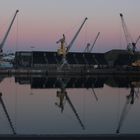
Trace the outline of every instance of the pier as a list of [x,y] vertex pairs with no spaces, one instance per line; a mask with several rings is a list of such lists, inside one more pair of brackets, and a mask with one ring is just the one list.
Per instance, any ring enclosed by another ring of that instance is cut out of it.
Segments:
[[118,69],[114,68],[116,69],[111,68],[95,69],[76,69],[76,68],[64,70],[60,70],[52,69],[54,70],[44,69],[15,69],[11,68],[13,69],[0,69],[0,74],[3,75],[47,75],[45,76],[50,75],[80,75],[78,76],[83,75],[140,75],[140,70],[138,69],[134,69],[136,68],[132,69],[133,68],[128,69]]

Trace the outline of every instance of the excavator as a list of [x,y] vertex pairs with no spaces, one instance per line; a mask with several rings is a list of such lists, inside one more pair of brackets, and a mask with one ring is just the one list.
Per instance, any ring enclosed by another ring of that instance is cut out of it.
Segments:
[[2,97],[2,93],[0,91],[0,103],[2,106],[8,121],[11,128],[13,134],[16,135],[16,132],[10,117],[7,110],[3,100]]
[[[8,61],[9,58],[7,57],[11,55],[12,54],[7,54],[3,53],[3,48],[5,44],[5,43],[10,31],[15,19],[17,14],[19,11],[20,10],[16,10],[16,11],[13,18],[12,19],[11,23],[10,24],[7,31],[6,32],[4,37],[1,43],[0,44],[0,61]],[[11,61],[11,60],[10,59],[10,61]]]
[[57,44],[60,43],[61,45],[57,52],[59,56],[60,54],[62,57],[62,61],[60,67],[60,68],[64,68],[62,67],[66,64],[67,66],[68,64],[66,57],[66,56],[70,50],[73,44],[80,32],[83,26],[88,18],[86,17],[82,23],[80,27],[77,31],[73,38],[69,44],[70,45],[66,45],[65,35],[63,33],[63,38],[62,38],[56,42]]
[[58,104],[56,101],[55,105],[59,107],[61,110],[62,113],[64,109],[64,105],[66,101],[67,101],[75,115],[79,123],[83,130],[85,129],[85,127],[80,118],[76,110],[69,97],[66,90],[66,87],[69,80],[69,78],[66,78],[64,79],[60,77],[59,79],[58,77],[58,81],[60,85],[60,92],[58,89],[57,94],[57,96],[59,99],[60,100]]

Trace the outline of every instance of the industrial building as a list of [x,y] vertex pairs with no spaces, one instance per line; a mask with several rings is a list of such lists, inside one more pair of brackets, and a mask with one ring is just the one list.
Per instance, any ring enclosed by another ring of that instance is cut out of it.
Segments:
[[[129,66],[133,63],[138,60],[140,60],[140,53],[138,52],[137,52],[133,55],[132,55],[126,50],[112,50],[105,53],[87,53],[73,52],[69,52],[66,57],[67,62],[70,67],[83,67],[88,66],[92,68],[96,68],[119,67],[124,67]],[[16,68],[32,68],[41,69],[45,68],[46,69],[53,68],[55,69],[60,65],[62,61],[62,57],[55,52],[47,52],[35,51],[31,52],[19,51],[21,52],[16,52],[15,57],[15,64],[14,64]]]
[[140,60],[140,52],[136,52],[133,54],[132,54],[127,50],[119,50],[119,49],[117,50],[113,49],[115,50],[111,50],[105,53],[105,58],[107,62],[109,67],[123,67],[132,66],[132,63],[134,63],[138,60]]
[[[62,57],[55,52],[40,52],[36,51],[34,52],[16,52],[15,57],[15,66],[18,68],[45,68],[53,66],[57,66],[61,63],[62,59]],[[88,66],[99,67],[103,67],[107,66],[107,61],[106,61],[104,53],[87,53],[73,52],[69,52],[66,57],[68,65],[73,66]]]

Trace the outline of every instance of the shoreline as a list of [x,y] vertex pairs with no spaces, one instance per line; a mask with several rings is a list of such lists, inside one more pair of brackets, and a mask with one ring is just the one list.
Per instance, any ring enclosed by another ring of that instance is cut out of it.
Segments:
[[121,69],[123,70],[118,69],[120,70],[114,69],[101,69],[85,70],[78,70],[78,71],[74,69],[66,70],[55,70],[39,69],[0,69],[0,74],[3,75],[47,75],[45,76],[52,75],[69,75],[67,76],[77,75],[81,76],[85,75],[89,76],[96,75],[140,75],[140,70],[127,70]]
[[36,139],[41,140],[55,140],[59,139],[64,140],[112,140],[113,139],[118,140],[122,140],[120,139],[125,140],[123,139],[132,140],[139,140],[140,138],[140,134],[56,134],[40,135],[16,135],[4,134],[2,135],[1,133],[0,138],[1,139],[9,139],[9,140],[13,139],[17,140],[15,139],[28,140],[33,140],[31,139],[36,140]]

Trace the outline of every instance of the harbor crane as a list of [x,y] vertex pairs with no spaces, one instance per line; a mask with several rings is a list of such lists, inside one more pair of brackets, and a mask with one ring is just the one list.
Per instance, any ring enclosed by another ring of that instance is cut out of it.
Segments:
[[86,17],[82,23],[80,27],[77,31],[73,38],[69,44],[70,45],[66,45],[65,36],[63,33],[63,38],[59,40],[55,43],[58,43],[56,44],[61,43],[61,47],[59,48],[57,52],[59,53],[57,54],[62,56],[62,63],[60,67],[62,68],[65,64],[68,64],[66,57],[66,56],[70,50],[73,44],[80,32],[83,26],[88,18]]
[[11,128],[14,135],[16,134],[16,132],[13,125],[7,110],[3,100],[2,97],[2,93],[0,93],[0,102],[2,106],[4,111],[9,123]]
[[137,37],[139,38],[135,41],[137,42],[134,42],[129,32],[126,24],[122,13],[120,13],[121,20],[122,24],[122,26],[124,33],[127,45],[127,50],[132,54],[134,54],[136,50],[136,45],[140,37]]
[[[84,53],[92,53],[92,50],[95,45],[96,42],[100,34],[100,32],[98,32],[91,47],[90,48],[90,43],[87,43],[87,45],[84,51]],[[93,56],[95,61],[98,66],[100,65],[98,61],[97,60],[93,54]]]
[[91,53],[93,48],[94,47],[97,40],[100,34],[100,32],[98,32],[92,45],[90,49],[89,46],[90,48],[90,43],[87,43],[87,45],[84,51],[84,52]]
[[3,56],[3,48],[9,33],[13,24],[17,14],[19,11],[20,10],[16,10],[16,11],[13,18],[12,19],[12,20],[8,28],[7,32],[6,32],[4,37],[0,45],[0,55]]

